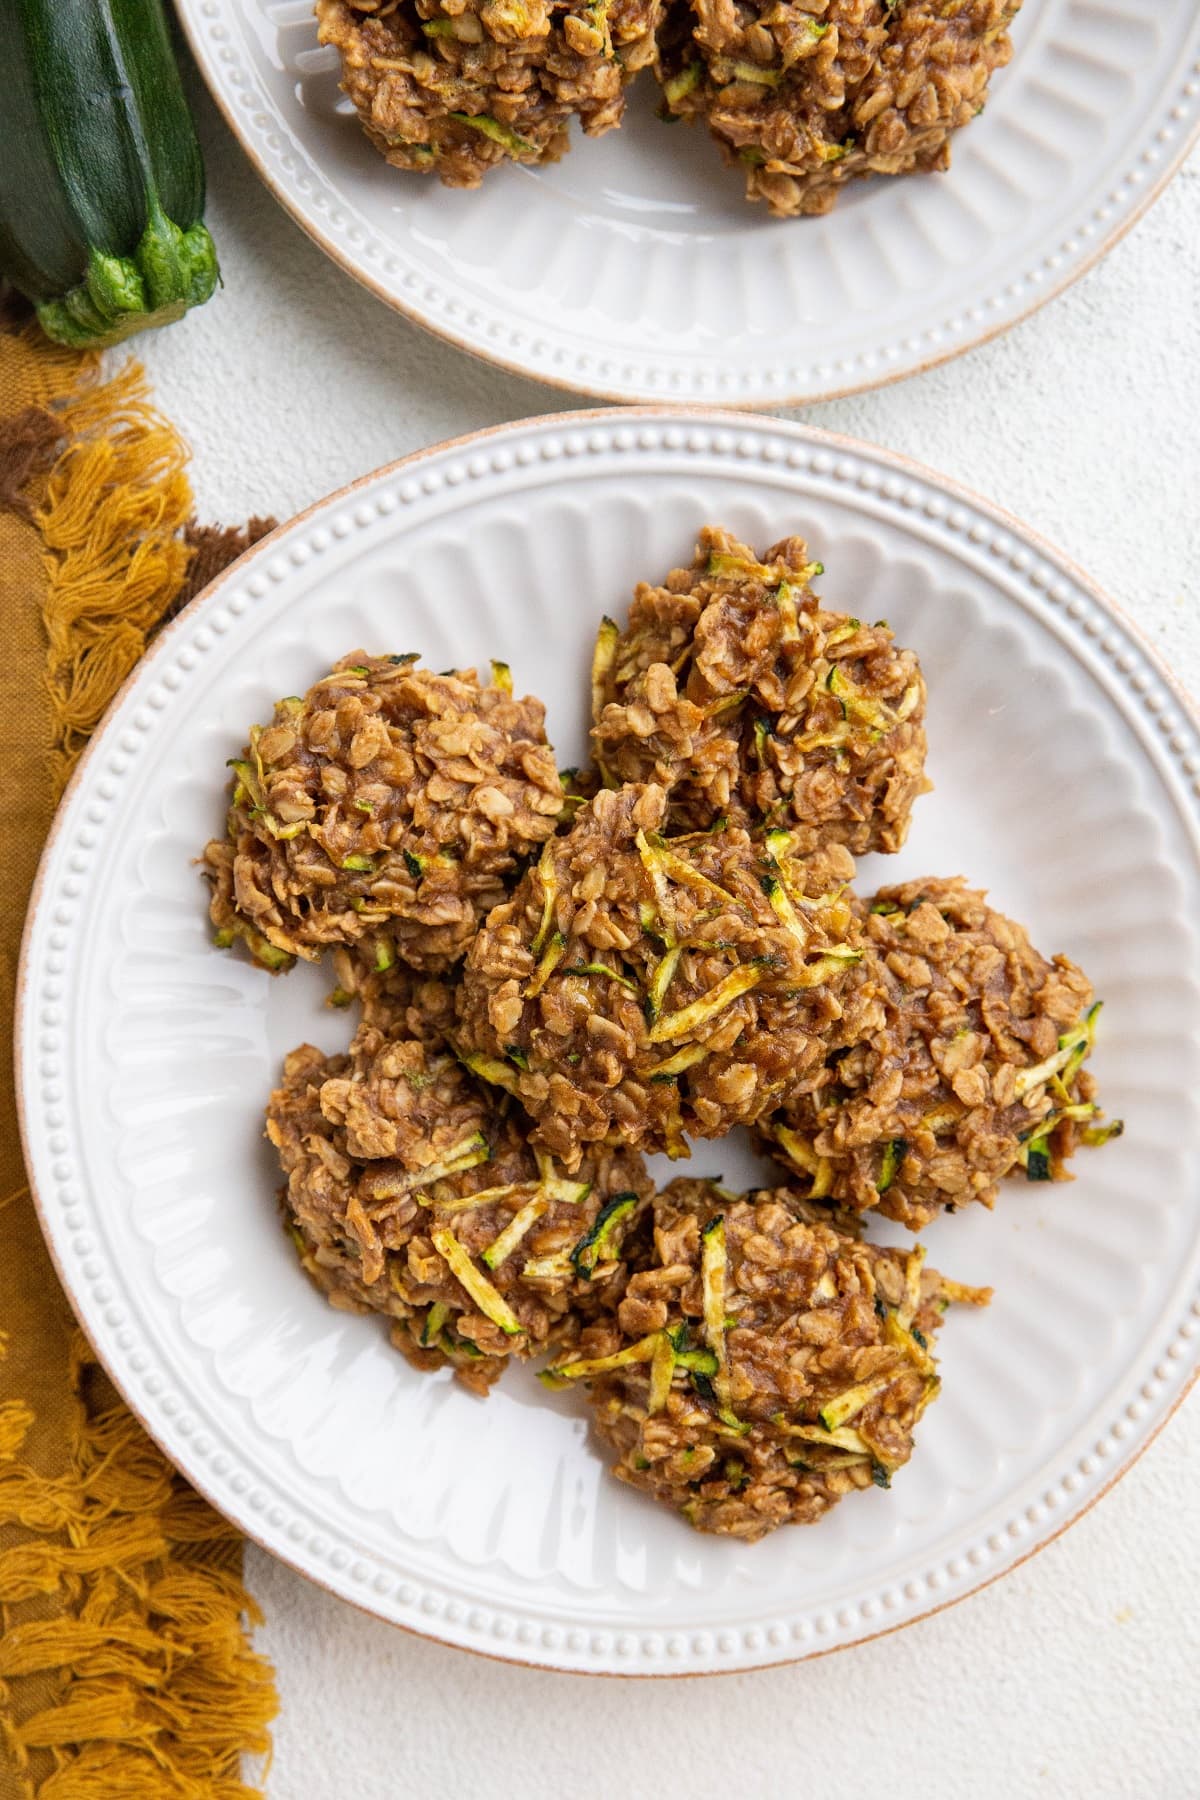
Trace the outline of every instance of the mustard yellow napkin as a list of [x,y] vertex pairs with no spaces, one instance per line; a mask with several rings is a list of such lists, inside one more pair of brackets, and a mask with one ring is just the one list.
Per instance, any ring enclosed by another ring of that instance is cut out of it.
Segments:
[[160,621],[266,527],[254,520],[246,533],[190,530],[191,499],[183,442],[149,404],[144,376],[134,364],[104,383],[95,360],[58,349],[19,324],[0,325],[0,1143],[0,1800],[159,1800],[242,1800],[256,1792],[240,1779],[243,1753],[266,1754],[276,1702],[271,1667],[249,1647],[245,1628],[261,1616],[241,1584],[242,1540],[182,1480],[131,1417],[91,1355],[53,1274],[29,1195],[17,1134],[11,1044],[16,959],[28,895],[58,794],[93,728]]

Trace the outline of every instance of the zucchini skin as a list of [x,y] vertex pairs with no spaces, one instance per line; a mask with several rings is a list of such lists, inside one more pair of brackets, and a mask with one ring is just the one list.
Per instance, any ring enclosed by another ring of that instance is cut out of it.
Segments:
[[203,223],[204,177],[202,160],[175,62],[161,0],[0,0],[0,127],[6,150],[0,161],[0,270],[35,303],[42,327],[54,340],[78,347],[99,347],[171,320],[210,296],[219,278],[215,248]]

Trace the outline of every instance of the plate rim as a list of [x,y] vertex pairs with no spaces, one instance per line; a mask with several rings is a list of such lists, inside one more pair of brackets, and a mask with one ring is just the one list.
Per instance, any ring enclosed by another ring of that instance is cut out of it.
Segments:
[[[1200,14],[1196,19],[1181,86],[1164,92],[1164,104],[1138,143],[1133,167],[1114,177],[1105,212],[1115,215],[1098,227],[1092,214],[1062,230],[1054,261],[1067,264],[1043,280],[1049,257],[1038,263],[1038,283],[1010,274],[974,304],[981,310],[1003,308],[1013,286],[1032,289],[1033,297],[1003,311],[994,323],[983,321],[946,346],[905,359],[898,347],[892,365],[831,386],[816,385],[798,392],[764,392],[760,376],[755,388],[714,403],[705,398],[658,399],[642,384],[564,377],[527,359],[519,360],[488,343],[472,341],[446,315],[438,316],[388,289],[323,223],[313,207],[279,179],[260,150],[221,72],[221,63],[238,72],[241,96],[259,85],[223,39],[222,52],[212,51],[206,41],[218,14],[231,0],[208,0],[201,20],[199,0],[175,0],[175,14],[213,103],[262,184],[288,215],[338,268],[390,309],[436,338],[482,363],[558,391],[608,403],[665,406],[688,403],[709,410],[755,411],[815,405],[889,387],[942,366],[1007,334],[1068,290],[1106,258],[1157,202],[1200,140]],[[1178,141],[1164,156],[1157,146],[1162,133],[1180,110]],[[1113,204],[1122,188],[1133,202],[1116,208]],[[1141,171],[1156,166],[1156,174],[1147,182]],[[336,183],[324,172],[322,179],[336,192]],[[1075,244],[1073,256],[1064,246]]]
[[[30,893],[17,964],[13,1042],[17,1117],[29,1189],[54,1271],[81,1326],[94,1324],[105,1307],[69,1276],[34,1162],[31,1121],[35,1108],[32,947],[60,841],[94,759],[110,748],[134,690],[176,637],[216,604],[219,593],[315,514],[347,504],[357,492],[429,461],[493,439],[607,424],[620,432],[639,422],[668,429],[684,423],[767,434],[778,433],[830,460],[863,457],[933,488],[990,521],[1064,572],[1109,619],[1123,629],[1200,740],[1200,708],[1137,622],[1072,558],[1006,508],[908,456],[841,433],[798,422],[765,418],[753,412],[692,405],[648,404],[541,414],[469,432],[408,453],[356,478],[310,503],[249,548],[165,625],[118,691],[79,760],[55,812]],[[1092,1510],[1140,1459],[1200,1380],[1200,1298],[1189,1304],[1185,1294],[1182,1322],[1174,1327],[1172,1348],[1186,1335],[1191,1366],[1174,1370],[1174,1388],[1149,1427],[1130,1448],[1117,1444],[1112,1471],[1072,1510],[1069,1495],[1062,1521],[985,1573],[974,1568],[957,1591],[940,1600],[924,1594],[903,1616],[821,1642],[792,1643],[781,1653],[697,1664],[691,1659],[682,1667],[584,1650],[591,1661],[552,1656],[538,1640],[536,1608],[526,1615],[534,1628],[532,1639],[506,1651],[470,1638],[460,1622],[425,1616],[414,1602],[406,1619],[365,1598],[365,1585],[324,1573],[285,1533],[272,1541],[243,1496],[240,1502],[222,1490],[178,1437],[172,1442],[170,1416],[154,1421],[135,1384],[134,1374],[102,1340],[91,1347],[133,1415],[169,1461],[210,1505],[264,1552],[364,1613],[411,1634],[515,1666],[602,1677],[670,1678],[716,1675],[793,1665],[887,1636],[956,1605],[1013,1572]],[[751,466],[733,443],[723,452],[710,443],[706,450],[749,474]],[[497,1614],[520,1615],[510,1602],[490,1603]],[[1146,1377],[1140,1369],[1131,1391],[1137,1396]],[[632,441],[623,450],[636,456],[643,446]],[[616,1626],[603,1634],[613,1640],[624,1634]],[[1135,703],[1145,704],[1145,695],[1131,687]]]

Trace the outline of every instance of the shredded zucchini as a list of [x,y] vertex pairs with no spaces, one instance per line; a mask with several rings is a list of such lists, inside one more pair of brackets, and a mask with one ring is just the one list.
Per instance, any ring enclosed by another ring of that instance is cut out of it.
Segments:
[[791,832],[776,826],[765,833],[765,843],[769,856],[782,875],[793,855],[793,849]]
[[902,722],[910,716],[920,701],[921,695],[921,686],[919,682],[913,682],[905,691],[895,711],[895,717],[898,722]]
[[310,1273],[314,1273],[314,1266],[312,1262],[312,1248],[308,1243],[299,1227],[293,1223],[289,1223],[284,1227],[298,1254],[302,1266]]
[[1027,1180],[1033,1182],[1051,1182],[1054,1178],[1054,1174],[1049,1132],[1043,1132],[1028,1141],[1022,1148],[1018,1160],[1025,1170]]
[[571,1281],[573,1273],[568,1254],[564,1252],[558,1252],[549,1256],[527,1260],[522,1269],[523,1279],[534,1281],[545,1281],[565,1284]]
[[921,1121],[923,1127],[935,1135],[941,1135],[959,1123],[965,1115],[966,1108],[958,1104],[951,1104],[940,1108],[936,1108],[923,1115]]
[[721,1406],[711,1376],[697,1367],[690,1372],[690,1378],[697,1395],[711,1408],[722,1425],[736,1435],[743,1436],[748,1434],[751,1429],[750,1423],[738,1419],[729,1408]]
[[774,874],[768,873],[760,878],[760,884],[773,910],[781,923],[802,947],[806,947],[812,933],[797,912],[781,880]]
[[1095,1026],[1101,1003],[1096,1003],[1077,1026],[1059,1037],[1057,1050],[1041,1062],[1016,1072],[1015,1094],[1021,1098],[1061,1072],[1064,1083],[1069,1085],[1089,1053],[1094,1042]]
[[518,1211],[483,1254],[481,1259],[489,1269],[494,1270],[512,1253],[540,1217],[544,1215],[550,1204],[549,1198],[542,1192],[538,1192]]
[[262,728],[254,725],[250,733],[253,762],[242,759],[228,759],[227,766],[233,768],[238,777],[234,791],[234,803],[245,807],[252,817],[260,821],[267,831],[278,841],[292,841],[308,829],[308,821],[302,820],[285,825],[268,809],[265,790],[266,779],[258,746]]
[[670,1042],[689,1035],[713,1018],[760,983],[765,973],[762,963],[754,962],[737,966],[707,993],[676,1012],[660,1016],[650,1028],[649,1037],[652,1043]]
[[842,1392],[820,1409],[818,1416],[821,1424],[829,1432],[835,1431],[861,1412],[868,1404],[891,1385],[895,1377],[888,1374],[857,1385]]
[[684,858],[672,850],[660,839],[650,837],[643,831],[639,831],[635,841],[642,862],[650,874],[660,903],[664,895],[664,885],[657,876],[667,877],[704,895],[719,900],[723,905],[737,908],[741,905],[730,892],[707,877]]
[[674,1347],[669,1333],[663,1331],[658,1334],[658,1340],[651,1361],[647,1412],[651,1415],[658,1413],[666,1406],[672,1383],[675,1365]]
[[923,1341],[919,1342],[914,1330],[902,1326],[897,1315],[889,1311],[886,1318],[884,1328],[887,1340],[901,1350],[924,1376],[936,1375],[936,1366]]
[[609,1198],[599,1212],[591,1228],[578,1242],[570,1253],[570,1261],[580,1279],[591,1280],[600,1263],[615,1259],[617,1250],[614,1240],[618,1231],[631,1217],[638,1205],[638,1196],[632,1192],[621,1192]]
[[673,1103],[662,1119],[662,1127],[664,1138],[665,1152],[669,1159],[674,1160],[686,1159],[690,1154],[683,1126],[682,1113],[677,1096],[673,1096]]
[[579,1360],[551,1367],[541,1373],[540,1378],[546,1385],[555,1386],[579,1379],[587,1379],[620,1367],[652,1360],[665,1333],[656,1331],[622,1350],[605,1357]]
[[661,944],[666,944],[667,940],[657,908],[645,900],[638,902],[638,918],[643,933]]
[[1097,1001],[1089,1008],[1082,1021],[1083,1041],[1077,1045],[1075,1050],[1062,1072],[1062,1079],[1069,1088],[1094,1046],[1099,1017],[1104,1002]]
[[734,692],[720,699],[710,703],[702,709],[703,716],[709,719],[718,719],[737,711],[749,697],[751,690],[746,688]]
[[488,114],[473,115],[459,111],[451,111],[448,116],[495,142],[515,157],[538,154],[537,147],[512,129]]
[[652,1066],[644,1072],[652,1082],[660,1083],[669,1081],[706,1058],[709,1053],[707,1047],[702,1044],[692,1044],[686,1046],[664,1061]]
[[652,884],[657,913],[652,927],[647,925],[645,916],[639,907],[639,914],[644,930],[649,930],[667,944],[673,943],[673,912],[670,893],[661,857],[651,855],[651,846],[644,831],[639,830],[635,842],[643,866]]
[[651,978],[645,1002],[647,1021],[652,1027],[660,1016],[667,991],[673,979],[682,954],[682,946],[675,945],[670,948],[656,966]]
[[495,1287],[475,1266],[467,1252],[449,1227],[441,1227],[430,1232],[433,1245],[446,1262],[452,1273],[482,1313],[508,1336],[518,1335],[524,1330],[519,1319]]
[[886,1144],[883,1154],[879,1179],[876,1185],[880,1194],[886,1193],[892,1186],[908,1152],[908,1141],[903,1138],[894,1138]]
[[542,884],[543,898],[543,909],[539,926],[531,945],[532,955],[539,956],[553,923],[558,887],[553,848],[554,839],[549,839],[543,849],[538,864],[538,874]]
[[[238,779],[234,786],[234,804],[248,806],[249,810],[256,812],[264,812],[266,804],[260,776],[260,769],[244,758],[229,758],[225,766],[233,769]],[[255,741],[253,731],[251,737],[252,745]]]
[[673,106],[699,85],[703,74],[703,64],[697,60],[688,65],[678,74],[668,79],[663,85],[664,96],[668,104]]
[[754,560],[723,552],[712,552],[705,572],[710,576],[756,579],[769,586],[778,580],[779,564],[768,566]]
[[554,1167],[553,1160],[547,1152],[538,1148],[534,1153],[539,1175],[539,1187],[550,1203],[561,1202],[572,1204],[582,1203],[591,1192],[592,1183],[575,1181],[560,1177]]
[[905,1264],[905,1291],[902,1303],[896,1315],[899,1322],[906,1330],[910,1327],[919,1308],[921,1297],[921,1275],[926,1253],[923,1247],[917,1245],[908,1254]]
[[637,996],[640,991],[635,981],[607,965],[598,962],[568,965],[563,971],[564,975],[606,976]]
[[789,985],[794,990],[805,990],[822,984],[829,979],[861,961],[863,952],[847,944],[832,946],[813,961],[791,976]]
[[273,944],[263,935],[243,921],[239,920],[215,934],[214,941],[219,948],[228,948],[240,937],[255,961],[274,972],[291,968],[296,956]]
[[463,1058],[464,1066],[474,1074],[489,1084],[498,1086],[515,1095],[519,1094],[519,1083],[517,1077],[508,1065],[496,1058],[490,1057],[482,1053],[471,1053]]
[[869,1446],[857,1431],[848,1427],[839,1427],[831,1430],[818,1426],[788,1424],[782,1414],[773,1415],[772,1423],[783,1435],[860,1455],[871,1454]]
[[505,1184],[483,1189],[467,1195],[439,1201],[438,1207],[439,1213],[452,1214],[473,1210],[508,1199],[518,1194],[538,1192],[537,1185],[531,1182]]
[[854,736],[854,727],[848,722],[844,720],[834,728],[823,732],[810,732],[801,735],[792,740],[792,749],[805,754],[817,749],[828,748],[841,752]]
[[710,1379],[717,1374],[719,1367],[718,1359],[711,1349],[693,1346],[690,1341],[689,1327],[686,1321],[670,1332],[676,1363],[691,1373],[697,1373]]
[[536,998],[553,972],[561,961],[566,951],[566,940],[561,931],[555,931],[548,941],[532,978],[524,991],[524,999]]
[[613,666],[620,635],[619,627],[611,617],[605,615],[598,630],[593,654],[591,673],[592,713],[593,721],[598,723],[603,709],[605,687]]
[[372,1184],[371,1199],[375,1202],[398,1197],[403,1194],[433,1185],[438,1181],[467,1170],[489,1159],[491,1153],[489,1144],[482,1132],[474,1132],[453,1147],[442,1160],[427,1165],[419,1171],[376,1179]]
[[511,695],[513,691],[513,685],[510,665],[506,662],[492,659],[490,665],[493,686],[505,693]]
[[[249,810],[254,817],[258,818],[275,839],[283,841],[293,840],[307,829],[307,820],[302,820],[285,825],[264,805],[250,805]],[[260,779],[264,779],[260,769]]]
[[770,1126],[770,1133],[783,1151],[787,1160],[802,1172],[812,1177],[812,1184],[808,1198],[824,1198],[831,1192],[833,1175],[832,1162],[818,1154],[810,1143],[793,1130],[780,1124]]
[[896,721],[896,715],[888,708],[864,695],[849,678],[840,664],[834,663],[826,679],[826,688],[839,700],[843,715],[882,732],[891,728]]
[[713,1377],[713,1389],[720,1407],[729,1407],[729,1386],[725,1330],[727,1256],[724,1217],[718,1214],[703,1228],[701,1245],[701,1271],[703,1316],[706,1341],[717,1362],[717,1370]]
[[781,643],[798,643],[800,636],[798,618],[798,610],[793,586],[789,581],[783,580],[776,590],[775,599],[781,618]]
[[420,1345],[428,1347],[435,1343],[448,1319],[450,1310],[447,1304],[439,1301],[432,1304],[427,1314],[419,1336]]

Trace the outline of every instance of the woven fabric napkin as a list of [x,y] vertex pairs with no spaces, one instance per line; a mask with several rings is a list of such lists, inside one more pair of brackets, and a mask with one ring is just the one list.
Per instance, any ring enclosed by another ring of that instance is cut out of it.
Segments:
[[271,1668],[250,1646],[246,1630],[261,1617],[241,1583],[242,1541],[180,1478],[131,1416],[91,1354],[56,1279],[37,1223],[18,1138],[11,1041],[20,934],[40,852],[62,787],[103,712],[160,623],[270,524],[254,520],[244,532],[195,528],[183,441],[150,404],[144,377],[135,364],[102,381],[97,359],[59,350],[20,322],[0,320],[0,800],[0,1118],[0,1800],[246,1800],[257,1791],[241,1779],[244,1754],[266,1755],[276,1702]]

